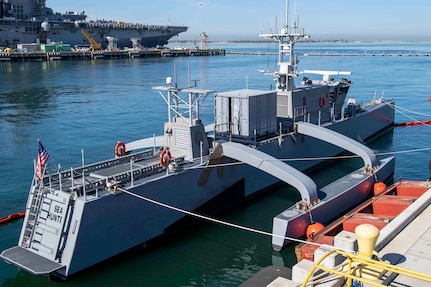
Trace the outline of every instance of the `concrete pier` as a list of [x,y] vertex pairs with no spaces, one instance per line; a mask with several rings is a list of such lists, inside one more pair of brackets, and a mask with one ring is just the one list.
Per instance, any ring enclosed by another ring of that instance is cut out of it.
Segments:
[[[429,275],[431,274],[431,187],[427,192],[418,199],[391,222],[386,227],[382,229],[375,248],[378,253],[378,257],[389,262],[393,265]],[[297,286],[301,284],[313,266],[313,262],[305,259],[293,266],[291,277],[273,271],[278,269],[273,266],[270,270],[270,275],[266,274],[265,276],[267,280],[264,285],[256,284],[258,277],[262,275],[258,273],[250,279],[243,283],[240,287],[251,287],[264,286],[268,287],[283,286]],[[399,287],[414,287],[431,286],[431,282],[424,281],[407,276],[390,273],[378,283],[388,286]],[[348,232],[341,232],[338,236],[334,241],[334,245],[339,248],[344,248],[350,250],[355,250],[356,242],[355,234],[349,232],[348,237],[344,234]],[[326,258],[322,264],[327,267],[333,268],[345,259],[334,256]],[[339,279],[332,277],[327,277],[331,279],[319,286],[344,286],[344,280]],[[319,253],[316,257],[320,258],[324,254],[330,250],[322,247],[315,251]],[[366,284],[363,286],[370,286]]]
[[[431,271],[431,206],[429,206],[418,216],[383,248],[379,252],[379,256],[395,265],[430,275]],[[398,276],[387,286],[431,286],[431,282],[425,282],[405,276]]]

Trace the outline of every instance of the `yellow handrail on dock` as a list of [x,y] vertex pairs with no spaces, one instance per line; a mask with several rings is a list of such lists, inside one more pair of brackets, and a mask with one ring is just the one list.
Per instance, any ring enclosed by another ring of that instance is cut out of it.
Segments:
[[[302,286],[306,286],[316,269],[320,269],[329,273],[338,275],[347,279],[347,286],[350,287],[353,280],[375,286],[380,286],[384,287],[386,286],[370,279],[354,275],[355,271],[362,267],[370,268],[373,270],[383,270],[387,272],[395,273],[431,283],[431,275],[426,274],[397,266],[392,265],[386,261],[372,259],[367,257],[363,257],[350,253],[339,250],[332,250],[324,255],[318,260],[310,271],[303,283]],[[325,259],[333,253],[336,253],[346,257],[346,261],[340,265],[334,268],[325,267],[320,265]],[[344,268],[339,268],[345,266],[347,263],[347,270],[343,271]],[[336,270],[335,268],[339,269],[341,270]]]

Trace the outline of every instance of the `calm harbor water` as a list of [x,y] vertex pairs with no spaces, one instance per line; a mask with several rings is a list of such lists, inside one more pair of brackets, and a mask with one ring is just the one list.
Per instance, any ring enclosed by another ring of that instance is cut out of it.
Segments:
[[[163,133],[162,124],[167,118],[166,106],[158,93],[150,87],[165,84],[165,78],[169,76],[178,79],[179,86],[186,86],[190,67],[190,79],[197,81],[199,87],[223,91],[242,88],[268,89],[274,83],[271,76],[265,76],[257,70],[276,70],[276,56],[272,55],[276,47],[272,44],[250,44],[232,45],[216,45],[230,51],[261,52],[254,55],[229,54],[221,57],[204,57],[85,61],[0,63],[0,142],[2,149],[0,156],[0,218],[24,209],[33,173],[33,161],[37,154],[37,139],[41,140],[50,155],[50,165],[56,167],[58,163],[65,169],[81,165],[81,149],[84,149],[86,163],[112,158],[115,144],[118,140],[126,142]],[[219,225],[203,223],[184,234],[153,249],[133,252],[83,273],[67,282],[56,282],[21,271],[0,261],[0,282],[1,286],[188,286],[236,286],[267,265],[282,264],[291,267],[295,262],[293,246],[279,253],[272,250],[271,238]],[[431,44],[386,44],[299,44],[296,49],[302,54],[322,53],[359,54],[367,56],[300,56],[299,70],[308,69],[351,71],[352,88],[349,95],[364,103],[369,102],[376,92],[379,98],[383,91],[386,99],[395,98],[397,107],[396,122],[431,119],[431,83],[431,58],[423,55],[431,52]],[[431,131],[429,126],[398,127],[369,144],[380,155],[394,154],[396,158],[395,178],[425,179],[429,177],[428,164],[431,157]],[[267,231],[271,231],[272,217],[289,206],[294,198],[292,189],[285,187],[275,187],[268,195],[221,216],[223,220]],[[310,176],[322,187],[361,163],[357,160],[341,160]],[[22,220],[0,227],[0,251],[17,244]],[[208,98],[201,110],[205,124],[211,123],[213,118],[213,99]],[[396,56],[399,52],[405,56]]]

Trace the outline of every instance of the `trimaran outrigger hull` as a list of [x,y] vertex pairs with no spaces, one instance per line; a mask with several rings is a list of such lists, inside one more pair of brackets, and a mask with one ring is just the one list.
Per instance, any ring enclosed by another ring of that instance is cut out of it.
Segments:
[[[65,278],[141,244],[146,244],[185,228],[184,220],[193,212],[206,215],[214,215],[233,207],[270,186],[281,181],[291,185],[299,191],[302,200],[274,217],[272,242],[275,250],[279,250],[289,242],[289,237],[303,236],[311,212],[316,220],[329,220],[365,198],[371,193],[373,182],[391,179],[394,169],[394,158],[390,157],[379,161],[371,150],[359,142],[369,140],[392,128],[394,120],[393,101],[375,100],[363,107],[350,100],[348,106],[343,105],[351,83],[346,78],[335,82],[329,74],[343,75],[347,72],[322,71],[324,79],[315,82],[305,77],[301,86],[295,87],[296,61],[293,46],[298,39],[307,36],[294,27],[285,26],[280,34],[262,35],[279,41],[279,71],[274,74],[277,83],[275,91],[241,90],[215,94],[215,128],[209,132],[199,118],[199,105],[211,91],[192,87],[180,88],[168,77],[166,86],[153,88],[160,92],[168,107],[168,120],[163,129],[163,145],[170,148],[160,152],[155,149],[127,154],[123,150],[149,147],[142,143],[151,141],[138,141],[133,144],[118,145],[118,157],[74,169],[47,174],[40,180],[34,179],[29,195],[22,229],[18,245],[2,252],[1,257],[6,261],[34,274],[54,275]],[[346,150],[359,155],[364,161],[363,167],[321,189],[304,172],[323,162],[326,157],[333,157]],[[289,61],[282,60],[285,53],[289,54]],[[170,155],[172,162],[164,164]],[[295,162],[297,158],[309,159]]]

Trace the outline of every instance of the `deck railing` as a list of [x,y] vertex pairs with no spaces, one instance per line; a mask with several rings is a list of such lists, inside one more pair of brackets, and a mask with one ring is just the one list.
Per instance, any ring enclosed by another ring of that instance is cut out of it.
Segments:
[[[89,194],[96,194],[97,197],[99,191],[107,190],[107,183],[113,182],[123,185],[129,183],[133,183],[143,178],[148,177],[166,170],[166,167],[159,163],[143,166],[134,163],[153,157],[153,151],[142,152],[95,163],[77,168],[59,172],[51,172],[48,170],[40,184],[42,186],[51,190],[57,190],[81,196]],[[115,174],[111,174],[106,176],[97,175],[95,171],[130,163],[130,168]],[[178,164],[184,161],[184,157],[172,158],[172,161]]]

